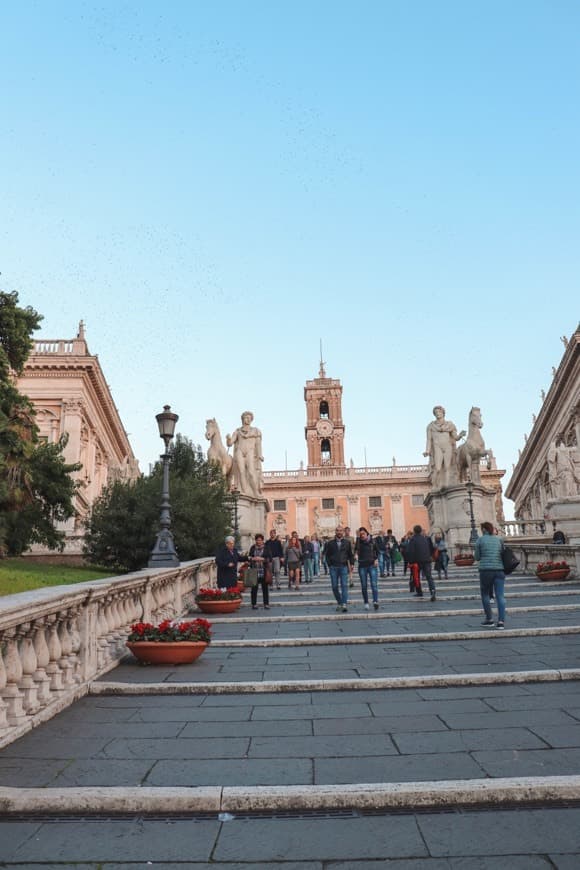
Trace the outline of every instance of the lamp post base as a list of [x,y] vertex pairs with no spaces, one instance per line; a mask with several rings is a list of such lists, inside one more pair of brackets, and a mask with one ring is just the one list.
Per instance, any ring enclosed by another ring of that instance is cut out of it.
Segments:
[[169,530],[163,529],[158,534],[155,545],[150,555],[148,562],[148,568],[179,567],[180,561],[174,546],[173,537]]

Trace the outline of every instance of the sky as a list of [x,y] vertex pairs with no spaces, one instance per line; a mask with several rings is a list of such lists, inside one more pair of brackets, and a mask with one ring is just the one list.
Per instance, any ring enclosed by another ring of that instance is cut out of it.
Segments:
[[508,474],[564,351],[560,336],[572,334],[580,318],[580,5],[574,0],[439,0],[323,0],[178,2],[22,0],[2,6],[3,83],[0,95],[0,287],[45,315],[37,338],[71,338],[83,318],[89,350],[98,356],[142,471],[162,452],[154,416],[168,403],[180,417],[177,430],[205,446],[205,419],[215,416],[224,435],[238,426],[241,412],[250,408],[263,435],[265,470],[296,468],[305,457],[303,383],[318,374],[321,339],[328,377],[341,378],[346,457],[358,466],[422,463],[426,428],[438,403],[461,429],[473,404],[482,408],[484,439]]

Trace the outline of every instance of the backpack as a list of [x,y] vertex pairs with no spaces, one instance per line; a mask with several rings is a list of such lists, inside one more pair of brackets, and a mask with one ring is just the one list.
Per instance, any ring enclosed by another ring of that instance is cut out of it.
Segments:
[[505,574],[508,575],[514,572],[521,562],[516,557],[512,549],[503,545],[501,552],[501,557]]

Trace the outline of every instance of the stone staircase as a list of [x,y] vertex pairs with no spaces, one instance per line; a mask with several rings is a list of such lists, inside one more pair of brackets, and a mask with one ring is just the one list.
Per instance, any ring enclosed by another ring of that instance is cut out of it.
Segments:
[[[460,829],[467,811],[500,813],[510,838],[535,818],[520,854],[504,844],[493,867],[507,866],[506,854],[525,856],[529,867],[580,866],[580,845],[568,829],[580,830],[580,584],[576,580],[547,585],[528,575],[508,578],[506,630],[483,629],[476,570],[450,568],[449,579],[437,583],[437,601],[412,597],[405,577],[379,580],[380,611],[365,611],[356,575],[347,614],[336,613],[328,576],[295,590],[271,591],[271,610],[251,610],[248,596],[238,613],[214,619],[214,642],[193,666],[143,668],[129,659],[91,685],[89,695],[0,752],[0,838],[5,825],[35,825],[49,843],[57,836],[49,821],[56,814],[79,831],[80,816],[118,827],[125,816],[149,829],[156,817],[175,822],[179,815],[217,826],[211,850],[200,849],[208,866],[298,866],[303,868],[365,866],[367,861],[397,860],[431,862],[484,858],[484,841],[464,833],[458,842],[452,827],[434,840],[417,813],[454,813]],[[93,849],[61,845],[46,854],[69,860],[134,864],[133,857],[116,861],[105,833]],[[45,867],[39,859],[30,864],[35,844],[22,830],[15,840],[0,848],[0,860]],[[231,831],[256,829],[270,822],[264,842],[250,835],[235,855]],[[384,834],[392,824],[404,831],[411,816],[416,822],[396,847]],[[160,859],[158,847],[150,847],[155,866],[183,866],[186,855]],[[365,838],[379,815],[384,824],[373,851]],[[289,853],[282,855],[284,836],[290,820],[294,838]],[[532,843],[538,829],[547,831],[542,849]],[[337,850],[344,829],[351,829],[351,840]],[[313,842],[312,826],[323,833]]]

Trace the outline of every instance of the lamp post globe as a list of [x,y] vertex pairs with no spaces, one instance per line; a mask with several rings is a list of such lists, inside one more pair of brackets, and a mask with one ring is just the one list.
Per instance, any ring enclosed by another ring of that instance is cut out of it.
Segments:
[[161,457],[163,474],[162,479],[162,492],[160,518],[160,530],[157,535],[156,541],[147,564],[149,568],[177,567],[180,563],[175,547],[172,533],[170,529],[171,523],[171,517],[169,495],[169,483],[170,443],[174,436],[176,424],[179,418],[177,414],[172,413],[169,405],[165,405],[163,411],[156,416],[160,436],[164,442],[165,450]]

